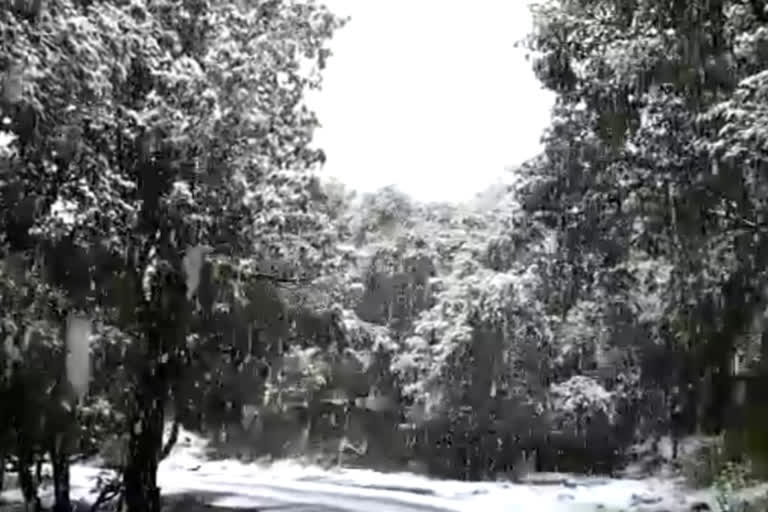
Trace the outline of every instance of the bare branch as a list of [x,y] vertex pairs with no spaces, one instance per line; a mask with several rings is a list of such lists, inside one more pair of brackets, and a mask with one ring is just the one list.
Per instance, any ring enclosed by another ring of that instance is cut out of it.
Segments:
[[166,442],[161,451],[159,459],[161,461],[168,457],[173,448],[178,440],[180,428],[180,421],[177,413],[173,423],[169,438]]
[[97,498],[92,505],[89,512],[97,512],[102,505],[114,499],[122,494],[123,490],[122,476],[119,474],[107,483],[101,490]]

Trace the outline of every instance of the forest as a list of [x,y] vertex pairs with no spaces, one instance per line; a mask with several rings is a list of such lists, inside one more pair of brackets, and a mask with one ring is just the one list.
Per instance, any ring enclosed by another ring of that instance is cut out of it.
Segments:
[[720,467],[735,463],[757,478],[768,474],[768,399],[759,393],[768,380],[768,11],[764,0],[544,0],[533,5],[534,29],[524,42],[539,81],[557,95],[541,155],[516,167],[514,184],[492,187],[465,204],[419,203],[393,186],[360,195],[322,174],[325,154],[312,143],[319,120],[306,104],[307,92],[320,88],[333,34],[347,22],[311,0],[8,0],[0,10],[0,430],[0,477],[9,468],[16,472],[27,503],[38,510],[41,462],[51,466],[56,512],[70,511],[69,466],[107,451],[121,478],[105,486],[104,498],[119,496],[127,512],[160,512],[157,469],[183,428],[211,438],[221,454],[249,458],[311,457],[381,468],[418,468],[434,476],[476,480],[520,476],[524,470],[614,474],[638,459],[637,445],[670,437],[674,448],[691,436],[715,436]]

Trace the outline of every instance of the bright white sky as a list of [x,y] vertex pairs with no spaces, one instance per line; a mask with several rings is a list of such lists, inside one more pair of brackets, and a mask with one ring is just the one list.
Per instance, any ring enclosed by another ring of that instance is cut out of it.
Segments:
[[392,183],[419,200],[466,200],[495,181],[509,179],[505,168],[522,162],[538,153],[540,135],[548,123],[552,96],[541,90],[522,49],[514,48],[514,42],[524,37],[532,23],[524,0],[322,0],[336,13],[353,19],[337,33],[331,46],[334,53],[325,71],[323,91],[310,100],[323,125],[315,140],[327,153],[326,172],[359,191],[371,191]]

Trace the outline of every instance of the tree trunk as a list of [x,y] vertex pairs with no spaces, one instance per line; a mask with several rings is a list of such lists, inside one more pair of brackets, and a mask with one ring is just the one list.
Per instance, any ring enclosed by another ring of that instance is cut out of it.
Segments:
[[[163,449],[163,433],[166,402],[169,397],[173,381],[178,382],[181,371],[178,359],[178,348],[184,344],[190,311],[185,281],[182,272],[175,270],[181,267],[181,260],[177,265],[158,273],[152,285],[151,299],[140,307],[138,318],[144,333],[143,361],[138,371],[140,376],[135,390],[126,465],[123,477],[125,502],[128,512],[161,512],[160,489],[157,484],[157,473]],[[158,253],[170,262],[178,252],[171,243],[171,235],[168,226],[162,226]],[[136,281],[138,297],[144,293],[140,280]],[[159,220],[151,218],[153,226]]]
[[728,427],[730,422],[728,415],[732,408],[731,399],[731,383],[732,377],[730,352],[720,356],[719,360],[716,361],[717,367],[713,384],[713,401],[714,409],[713,414],[714,418],[714,434],[720,434]]
[[695,434],[699,435],[709,432],[709,422],[707,418],[708,409],[712,400],[712,373],[711,368],[707,365],[704,369],[704,375],[699,379],[698,386],[696,414],[697,429]]
[[69,458],[66,441],[63,434],[55,435],[50,451],[51,460],[53,468],[54,492],[54,503],[53,512],[71,512],[72,508],[70,500],[70,473]]
[[25,503],[25,509],[30,511],[30,507],[34,512],[38,512],[42,510],[41,502],[39,498],[32,474],[28,466],[20,466],[19,471],[19,481]]
[[135,414],[132,420],[128,446],[127,461],[124,477],[125,500],[128,512],[160,512],[160,490],[157,484],[157,474],[162,448],[162,438],[164,423],[165,400],[169,389],[164,366],[159,361],[164,348],[157,337],[150,335],[148,339],[150,365],[144,368],[135,395]]
[[19,441],[20,445],[18,453],[18,470],[19,482],[27,510],[31,507],[36,512],[42,509],[40,500],[38,494],[38,490],[37,485],[32,474],[31,467],[34,458],[32,449],[29,445],[28,440],[20,439]]
[[165,394],[161,391],[165,384],[163,376],[156,375],[148,377],[152,382],[147,382],[143,393],[139,395],[137,402],[139,406],[138,415],[133,424],[130,435],[128,451],[128,460],[124,475],[125,498],[128,512],[160,512],[160,490],[157,484],[157,474],[162,446],[162,434],[164,419],[164,408],[163,399]]

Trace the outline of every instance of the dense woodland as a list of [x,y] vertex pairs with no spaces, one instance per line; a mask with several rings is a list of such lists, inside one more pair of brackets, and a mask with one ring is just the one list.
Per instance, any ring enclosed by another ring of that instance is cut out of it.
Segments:
[[311,143],[318,121],[305,104],[306,92],[319,87],[332,36],[345,22],[309,0],[8,0],[0,10],[0,279],[0,458],[16,471],[28,503],[39,503],[35,465],[42,459],[52,463],[57,512],[69,511],[69,466],[114,446],[121,480],[112,484],[130,512],[159,512],[158,465],[174,443],[179,426],[207,435],[226,455],[283,457],[343,453],[358,463],[403,468],[416,461],[436,476],[478,479],[513,473],[524,463],[541,470],[612,473],[631,460],[632,447],[643,440],[727,432],[733,459],[759,461],[768,453],[768,409],[758,393],[768,354],[768,9],[762,0],[563,0],[536,5],[534,32],[525,40],[536,75],[557,97],[541,155],[517,168],[515,185],[493,187],[466,204],[420,204],[392,187],[361,197],[321,175],[325,154]]

